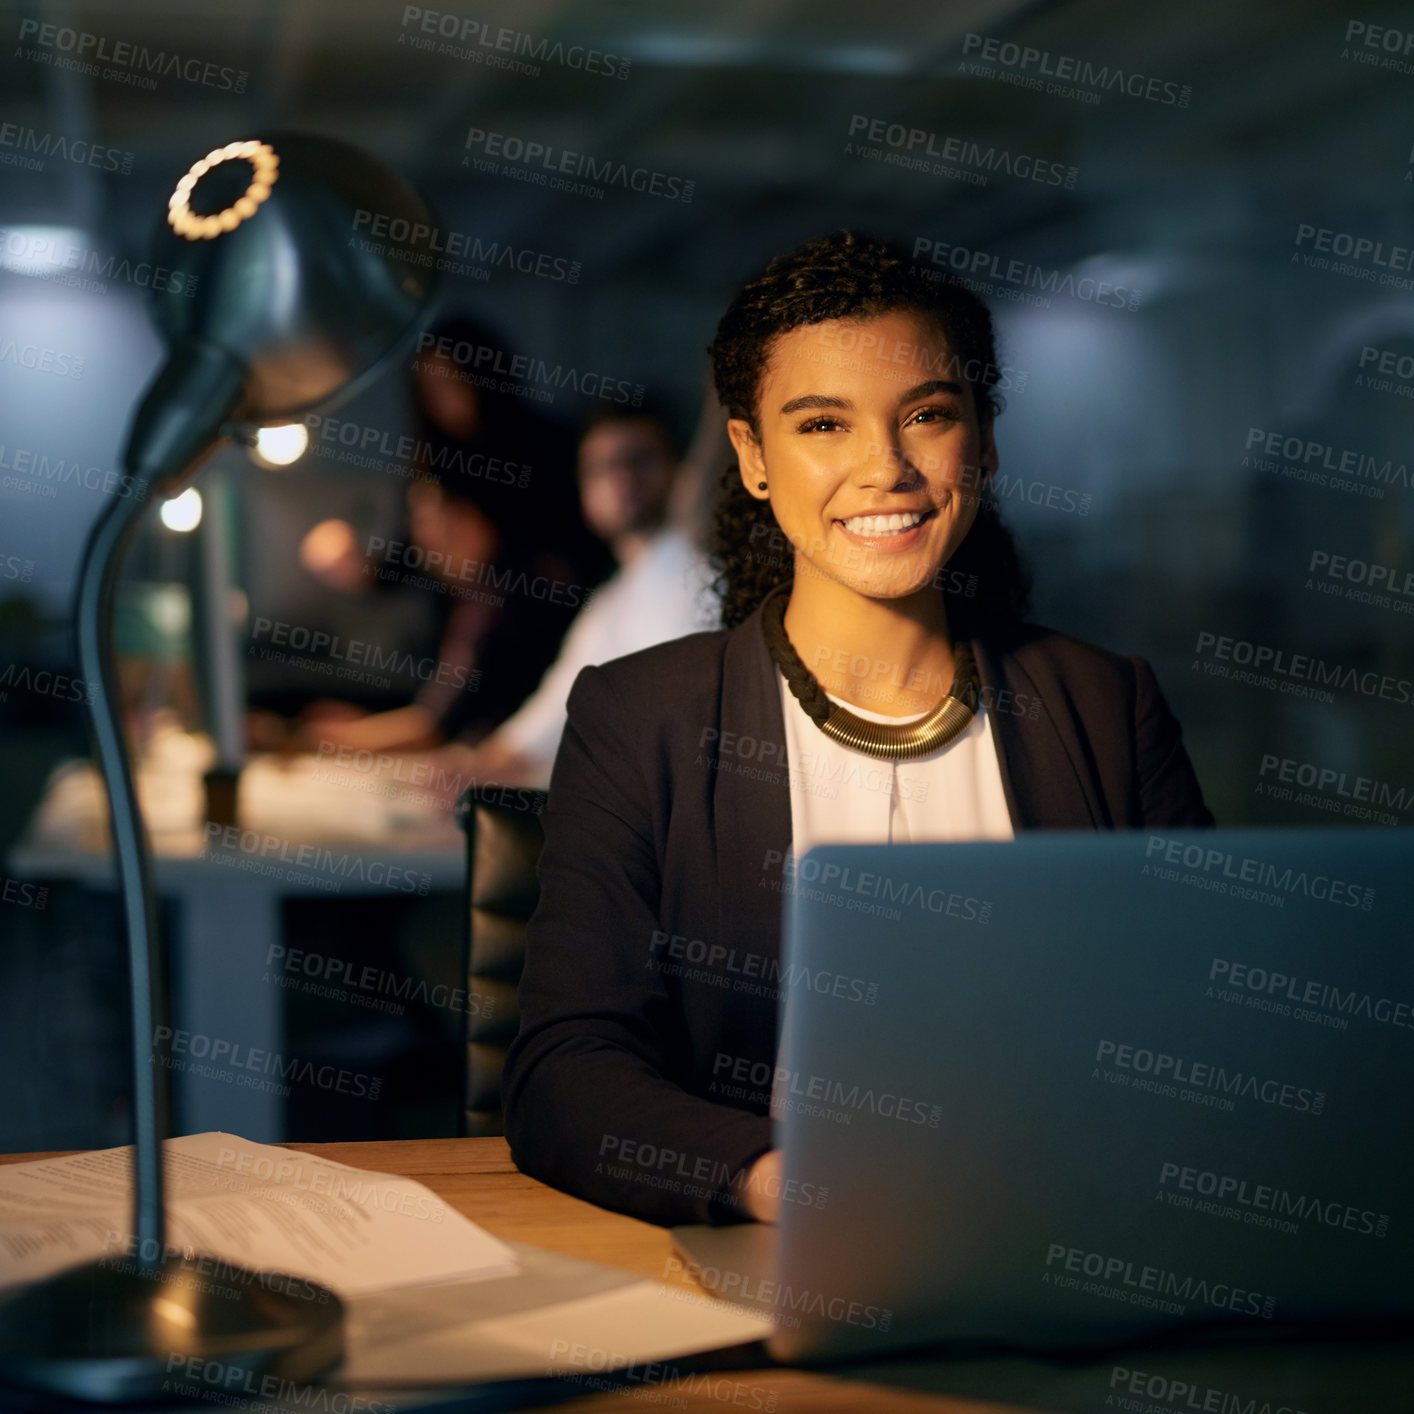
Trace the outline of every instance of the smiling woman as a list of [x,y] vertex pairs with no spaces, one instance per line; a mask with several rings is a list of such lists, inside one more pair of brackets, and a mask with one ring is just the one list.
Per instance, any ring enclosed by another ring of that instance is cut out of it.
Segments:
[[784,975],[780,959],[781,900],[795,878],[793,863],[815,844],[1010,839],[1021,829],[1181,828],[1213,824],[1174,720],[1147,664],[1025,623],[1025,577],[987,489],[1001,462],[994,434],[998,370],[990,312],[958,282],[930,279],[888,244],[841,231],[778,257],[730,303],[710,352],[737,464],[725,478],[714,538],[725,629],[677,640],[584,672],[577,679],[545,813],[540,904],[529,926],[520,1029],[503,1077],[507,1132],[520,1169],[603,1205],[663,1223],[773,1219],[784,1195],[768,1110]]

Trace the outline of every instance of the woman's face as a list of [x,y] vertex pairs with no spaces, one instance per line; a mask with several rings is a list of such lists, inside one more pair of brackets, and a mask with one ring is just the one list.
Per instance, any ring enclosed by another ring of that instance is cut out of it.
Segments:
[[775,339],[758,395],[759,441],[746,421],[733,419],[727,423],[747,490],[760,500],[768,497],[777,520],[795,549],[795,575],[815,573],[871,598],[899,598],[929,586],[966,536],[976,516],[982,487],[998,465],[990,421],[980,424],[970,385],[942,332],[920,316],[902,311],[856,320],[834,320],[798,327]]

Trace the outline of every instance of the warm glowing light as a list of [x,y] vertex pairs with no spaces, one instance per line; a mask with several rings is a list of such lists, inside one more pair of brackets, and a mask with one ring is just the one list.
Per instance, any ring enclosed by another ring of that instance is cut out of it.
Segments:
[[[223,232],[232,230],[256,211],[259,205],[269,197],[273,183],[278,179],[279,158],[268,144],[252,140],[232,143],[208,153],[206,157],[196,162],[180,180],[169,202],[168,223],[176,233],[189,240],[211,239]],[[238,159],[248,160],[255,169],[252,180],[241,197],[223,211],[203,217],[193,214],[190,205],[190,196],[199,180],[213,168],[224,162]]]
[[170,1323],[188,1329],[195,1329],[196,1318],[194,1313],[171,1298],[164,1296],[153,1301],[153,1310]]
[[289,424],[258,428],[254,445],[250,449],[254,459],[262,465],[272,469],[291,465],[303,455],[308,445],[308,431],[302,423]]
[[159,514],[162,524],[172,531],[184,533],[192,531],[201,523],[203,507],[200,493],[194,488],[190,488],[177,497],[163,502]]

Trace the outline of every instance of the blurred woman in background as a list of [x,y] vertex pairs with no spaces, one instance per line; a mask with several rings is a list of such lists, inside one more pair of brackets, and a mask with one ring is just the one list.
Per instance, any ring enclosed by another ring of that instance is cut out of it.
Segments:
[[[501,378],[477,375],[475,352],[503,349],[496,334],[468,318],[457,318],[435,325],[412,366],[412,397],[417,421],[414,472],[407,492],[407,531],[388,544],[403,547],[381,563],[365,562],[351,540],[344,554],[325,555],[322,578],[437,592],[438,626],[435,670],[411,704],[383,712],[365,714],[348,704],[319,701],[302,714],[302,741],[379,751],[422,750],[456,737],[473,744],[498,726],[530,695],[551,662],[579,605],[613,567],[612,556],[588,529],[579,510],[573,435],[501,387]],[[351,576],[343,560],[358,557]]]

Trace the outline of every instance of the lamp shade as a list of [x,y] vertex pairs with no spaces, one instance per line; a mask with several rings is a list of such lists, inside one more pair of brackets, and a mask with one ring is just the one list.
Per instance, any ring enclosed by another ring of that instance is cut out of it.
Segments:
[[173,348],[194,342],[217,345],[244,365],[243,395],[235,413],[238,420],[255,423],[287,420],[320,405],[352,396],[374,378],[392,351],[404,344],[426,310],[435,277],[410,240],[397,244],[372,237],[371,230],[430,231],[434,219],[419,193],[390,167],[347,143],[323,136],[277,132],[221,147],[194,164],[177,186],[153,244],[152,258],[174,273],[154,299],[152,317]]

